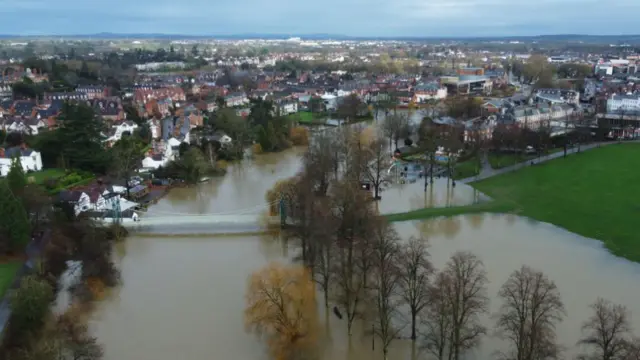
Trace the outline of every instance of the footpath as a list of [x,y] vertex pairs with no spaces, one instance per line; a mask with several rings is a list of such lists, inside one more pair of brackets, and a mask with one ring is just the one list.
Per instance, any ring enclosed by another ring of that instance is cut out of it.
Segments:
[[[564,157],[564,151],[561,151],[553,153],[537,158],[498,169],[492,169],[487,157],[486,154],[482,161],[482,167],[480,173],[475,176],[459,180],[459,182],[467,184],[474,182],[484,180],[499,175],[511,172],[531,165],[532,161],[536,164],[543,163],[547,161],[559,158]],[[608,142],[604,143],[597,143],[586,145],[580,145],[580,152],[577,146],[567,150],[567,155],[569,155],[590,150],[595,148],[620,143],[618,142]]]
[[48,229],[34,236],[27,246],[25,252],[27,258],[21,268],[17,272],[11,285],[0,302],[0,340],[5,329],[7,327],[11,312],[10,295],[11,291],[18,288],[23,277],[33,272],[46,243],[49,239],[52,232]]

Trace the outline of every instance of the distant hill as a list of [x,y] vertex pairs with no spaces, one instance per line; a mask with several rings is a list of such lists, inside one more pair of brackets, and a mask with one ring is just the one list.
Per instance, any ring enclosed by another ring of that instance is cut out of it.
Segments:
[[268,39],[273,40],[297,37],[307,40],[351,40],[355,41],[374,40],[424,41],[464,41],[471,42],[486,41],[559,42],[611,43],[616,44],[621,43],[640,44],[640,35],[601,35],[567,34],[529,36],[462,37],[428,36],[430,37],[412,36],[386,37],[380,36],[372,36],[368,37],[333,34],[267,34],[253,33],[218,35],[194,35],[151,33],[114,33],[104,32],[93,34],[61,35],[34,35],[26,36],[6,34],[0,34],[0,39],[22,39],[55,38],[87,40],[91,39],[100,40],[148,39],[165,40],[194,40],[217,39],[237,40],[244,39]]

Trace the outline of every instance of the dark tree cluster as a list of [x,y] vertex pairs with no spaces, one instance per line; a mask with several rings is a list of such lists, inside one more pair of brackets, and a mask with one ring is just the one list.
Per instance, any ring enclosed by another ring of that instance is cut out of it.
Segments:
[[67,102],[63,107],[58,120],[60,124],[59,129],[43,132],[33,139],[33,147],[42,153],[43,165],[50,167],[58,167],[68,169],[78,169],[100,174],[107,174],[111,161],[110,155],[103,145],[105,125],[95,114],[92,108],[86,105]]
[[72,288],[78,304],[82,305],[102,296],[105,288],[115,286],[119,280],[119,273],[111,259],[114,243],[122,234],[122,229],[117,227],[111,228],[97,225],[88,217],[77,217],[71,205],[63,204],[53,207],[48,196],[34,184],[28,184],[19,161],[15,160],[8,176],[0,182],[0,211],[6,212],[0,221],[2,251],[17,254],[25,253],[28,241],[31,249],[39,249],[40,263],[35,269],[23,275],[17,289],[11,291],[11,311],[7,327],[4,331],[0,357],[10,359],[60,359],[60,354],[69,354],[69,359],[102,359],[102,350],[96,339],[89,334],[87,326],[74,305],[64,315],[54,315],[49,311],[58,291],[58,280],[65,271],[80,271],[77,283]]
[[[394,339],[407,336],[420,345],[425,354],[436,359],[458,360],[463,358],[487,336],[494,335],[502,339],[507,346],[495,356],[502,359],[537,360],[561,358],[563,348],[558,342],[555,329],[567,314],[557,285],[541,271],[525,265],[512,272],[496,296],[501,305],[497,313],[489,314],[488,275],[481,259],[471,252],[461,251],[454,253],[442,269],[437,269],[432,265],[428,251],[428,240],[424,238],[401,239],[391,224],[377,213],[370,192],[362,189],[360,181],[375,160],[371,155],[380,140],[386,145],[387,139],[369,139],[366,132],[346,128],[340,131],[317,135],[304,158],[302,172],[278,188],[279,193],[271,197],[285,199],[288,216],[293,220],[288,235],[300,243],[301,259],[324,294],[324,306],[345,322],[350,336],[355,320],[362,321],[380,343],[380,349],[385,358]],[[631,333],[627,309],[600,299],[593,306],[594,315],[583,325],[583,337],[578,345],[585,354],[581,359],[638,359],[638,342]],[[492,328],[482,320],[490,314],[496,323]]]

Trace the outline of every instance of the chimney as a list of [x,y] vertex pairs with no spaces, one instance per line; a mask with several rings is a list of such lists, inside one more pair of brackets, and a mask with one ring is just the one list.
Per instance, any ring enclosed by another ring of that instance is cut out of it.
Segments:
[[20,149],[25,150],[27,149],[27,147],[25,143],[23,141],[20,145]]

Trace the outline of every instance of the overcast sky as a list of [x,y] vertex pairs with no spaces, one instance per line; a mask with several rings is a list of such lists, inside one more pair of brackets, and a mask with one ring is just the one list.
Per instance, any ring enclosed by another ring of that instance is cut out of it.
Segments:
[[219,35],[257,33],[266,34],[335,34],[357,36],[481,36],[567,34],[592,34],[611,35],[640,33],[637,20],[640,13],[640,0],[377,0],[324,0],[320,1],[296,0],[109,0],[105,1],[81,0],[0,0],[2,19],[0,23],[0,34],[38,35],[45,34],[68,35],[106,32],[121,33],[156,33],[198,35]]

